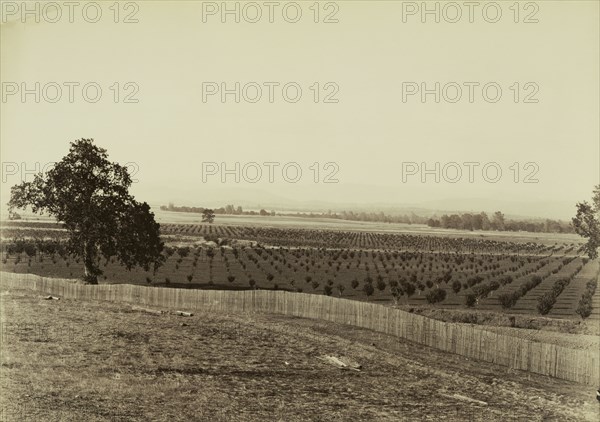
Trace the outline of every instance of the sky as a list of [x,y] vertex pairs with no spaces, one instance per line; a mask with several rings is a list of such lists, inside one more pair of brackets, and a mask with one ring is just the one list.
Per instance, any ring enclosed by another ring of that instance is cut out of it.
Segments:
[[587,1],[499,2],[478,2],[472,11],[461,3],[426,2],[431,13],[423,14],[422,2],[359,1],[315,2],[278,2],[271,11],[263,2],[227,2],[230,14],[223,14],[222,2],[180,1],[101,2],[81,2],[72,10],[61,1],[52,6],[28,1],[29,15],[19,2],[2,2],[0,28],[2,99],[0,104],[1,204],[8,202],[10,186],[31,178],[32,171],[45,169],[65,155],[72,140],[91,137],[108,152],[112,160],[128,164],[136,181],[131,188],[137,199],[157,205],[173,202],[183,205],[216,206],[233,203],[296,207],[308,204],[330,207],[397,205],[473,211],[500,209],[508,213],[566,219],[573,215],[575,202],[590,199],[593,186],[600,183],[599,82],[599,2]]

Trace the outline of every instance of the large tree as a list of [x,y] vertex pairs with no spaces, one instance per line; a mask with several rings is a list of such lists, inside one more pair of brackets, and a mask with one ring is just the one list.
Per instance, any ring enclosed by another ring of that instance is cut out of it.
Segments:
[[202,213],[202,222],[207,222],[212,224],[215,218],[215,214],[214,210],[210,209],[204,209],[204,210]]
[[598,249],[600,246],[600,185],[597,185],[593,192],[592,205],[585,201],[577,204],[577,211],[576,215],[571,221],[576,232],[583,237],[587,238],[587,242],[584,248],[590,258],[593,259],[598,256]]
[[505,217],[503,213],[499,211],[496,211],[493,215],[492,221],[491,224],[494,229],[498,231],[504,231],[505,229]]
[[37,174],[32,182],[24,182],[12,187],[9,209],[22,209],[30,206],[34,212],[48,214],[57,218],[69,233],[68,248],[73,255],[82,257],[85,269],[84,280],[93,284],[97,284],[97,277],[103,273],[99,267],[99,258],[103,257],[107,260],[114,256],[129,270],[136,266],[141,266],[148,272],[152,266],[154,271],[165,261],[162,254],[163,244],[160,239],[159,228],[147,203],[139,203],[128,193],[132,181],[126,167],[108,160],[107,151],[95,145],[93,139],[83,139],[72,142],[68,154],[50,170],[45,174]]

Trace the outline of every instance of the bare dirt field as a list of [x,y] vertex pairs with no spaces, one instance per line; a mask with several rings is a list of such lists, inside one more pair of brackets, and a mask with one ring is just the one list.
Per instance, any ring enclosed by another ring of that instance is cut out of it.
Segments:
[[[249,314],[196,314],[189,318],[166,313],[157,315],[132,310],[131,305],[70,300],[43,300],[42,295],[34,291],[2,289],[1,300],[2,313],[1,400],[2,420],[87,421],[153,420],[268,421],[419,421],[423,420],[468,421],[596,421],[600,415],[594,388],[538,375],[514,371],[493,364],[476,362],[367,330],[318,321],[280,316]],[[362,371],[342,370],[318,359],[324,355],[345,356],[361,364]]]

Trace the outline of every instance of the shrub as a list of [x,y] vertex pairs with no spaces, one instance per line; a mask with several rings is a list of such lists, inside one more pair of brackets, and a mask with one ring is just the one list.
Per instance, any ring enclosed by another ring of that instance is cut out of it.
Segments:
[[498,298],[501,304],[504,309],[512,308],[516,303],[520,297],[524,296],[527,292],[535,287],[541,283],[542,279],[539,275],[534,275],[527,281],[520,285],[518,289],[511,293],[507,293],[499,295]]
[[561,279],[557,281],[556,281],[552,288],[552,294],[556,297],[558,297],[564,288],[569,282],[569,280],[567,279]]
[[459,316],[460,320],[459,322],[463,323],[474,324],[478,324],[478,318],[476,313],[464,313]]
[[518,299],[518,296],[513,293],[505,293],[498,296],[498,299],[501,305],[504,309],[512,308],[515,304]]
[[585,293],[581,298],[578,304],[578,306],[575,312],[583,318],[586,318],[590,316],[592,312],[592,305],[591,300],[587,299]]
[[459,293],[461,289],[461,283],[457,280],[455,280],[452,284],[452,289],[454,292],[455,293]]
[[483,298],[487,296],[489,290],[489,286],[487,285],[477,285],[473,286],[472,291],[478,298]]
[[392,288],[391,286],[391,293],[394,299],[395,304],[398,304],[400,300],[401,296],[403,296],[405,292],[404,291],[401,287],[397,286],[393,286]]
[[579,302],[577,308],[575,312],[583,318],[586,318],[590,316],[592,311],[592,297],[594,296],[597,286],[597,280],[592,278],[586,285],[586,290],[582,296]]
[[372,284],[370,283],[365,283],[363,287],[363,292],[366,294],[367,298],[373,294],[374,292],[374,288]]
[[470,293],[465,296],[465,302],[466,306],[471,307],[475,306],[477,299],[476,295],[472,293]]
[[565,287],[569,284],[570,280],[564,278],[556,281],[553,286],[551,290],[538,298],[538,302],[537,307],[539,313],[543,315],[547,314],[552,308],[557,298],[562,292]]
[[441,288],[437,288],[430,290],[426,295],[426,299],[428,303],[433,304],[443,301],[446,297],[446,290],[445,290]]
[[165,247],[164,248],[164,253],[167,257],[167,258],[172,256],[174,254],[175,250],[173,247],[167,246]]
[[416,289],[415,285],[412,283],[408,283],[403,286],[406,293],[408,297],[412,296],[415,293]]
[[187,257],[190,251],[190,248],[188,247],[181,247],[177,249],[177,251],[178,255],[183,258]]
[[535,275],[531,277],[531,284],[532,282],[534,287],[538,285],[542,280],[541,276]]
[[483,281],[483,277],[479,276],[475,276],[467,279],[467,283],[468,287],[471,287]]
[[548,292],[538,298],[538,302],[537,307],[539,313],[543,315],[546,315],[551,309],[555,301],[555,298],[552,292]]

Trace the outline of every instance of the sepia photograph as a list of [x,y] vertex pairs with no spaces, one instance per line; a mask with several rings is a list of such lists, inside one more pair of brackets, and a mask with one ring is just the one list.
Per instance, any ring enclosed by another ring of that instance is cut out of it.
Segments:
[[436,421],[600,421],[600,0],[399,1],[389,0],[204,0],[0,0],[0,421],[403,422]]

